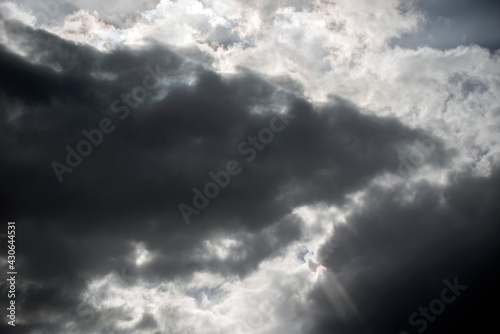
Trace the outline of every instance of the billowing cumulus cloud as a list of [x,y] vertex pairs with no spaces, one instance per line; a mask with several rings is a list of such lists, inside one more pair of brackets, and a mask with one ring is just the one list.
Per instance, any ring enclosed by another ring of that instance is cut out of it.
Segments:
[[[52,0],[44,3],[7,1],[0,4],[0,140],[1,197],[3,201],[0,263],[6,275],[8,266],[7,222],[16,222],[16,296],[15,323],[3,314],[2,330],[8,333],[383,333],[421,333],[476,332],[494,319],[495,308],[488,303],[498,297],[496,266],[499,238],[497,201],[499,185],[500,70],[497,39],[492,19],[498,8],[485,2],[413,1],[245,1],[237,0],[117,1],[113,2]],[[3,280],[1,309],[9,307],[11,284]]]

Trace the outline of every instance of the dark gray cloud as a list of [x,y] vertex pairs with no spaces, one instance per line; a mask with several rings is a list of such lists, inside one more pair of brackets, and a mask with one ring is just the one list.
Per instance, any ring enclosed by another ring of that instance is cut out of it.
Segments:
[[[310,332],[317,333],[332,332],[345,333],[394,332],[407,331],[412,334],[424,328],[423,322],[412,326],[408,318],[421,307],[429,307],[430,302],[439,298],[446,279],[453,283],[456,276],[459,285],[466,285],[467,289],[439,315],[432,321],[427,321],[425,333],[470,333],[495,321],[491,316],[498,308],[492,304],[486,311],[483,306],[486,300],[498,298],[496,261],[499,253],[498,239],[500,231],[497,224],[500,212],[495,202],[498,195],[500,173],[498,168],[491,178],[473,178],[463,174],[444,190],[427,183],[419,183],[414,199],[409,203],[402,203],[401,199],[404,195],[401,188],[391,192],[379,187],[370,188],[364,207],[347,218],[349,226],[337,226],[334,240],[340,245],[324,264],[332,271],[358,308],[359,314],[346,319],[339,319],[338,315],[340,306],[329,300],[320,286],[309,296],[315,305],[316,320]],[[426,319],[419,314],[414,320]],[[333,280],[327,277],[324,286]],[[483,308],[481,312],[476,311],[477,306]]]

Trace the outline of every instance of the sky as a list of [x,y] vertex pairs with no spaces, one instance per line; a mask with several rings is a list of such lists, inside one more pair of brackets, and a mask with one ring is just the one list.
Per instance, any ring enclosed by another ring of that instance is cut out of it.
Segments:
[[[476,333],[496,324],[500,294],[497,269],[500,252],[500,143],[500,3],[492,1],[452,0],[138,0],[50,0],[0,1],[0,182],[1,212],[0,249],[1,333],[36,334],[281,334]],[[15,298],[8,297],[12,284],[8,280],[10,222],[15,222]],[[8,315],[12,299],[15,303],[15,323]]]

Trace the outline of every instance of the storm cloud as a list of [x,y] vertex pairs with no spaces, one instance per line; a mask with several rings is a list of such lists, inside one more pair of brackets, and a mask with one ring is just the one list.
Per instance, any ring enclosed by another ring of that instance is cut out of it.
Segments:
[[[493,321],[498,290],[495,266],[499,252],[498,205],[500,176],[498,134],[500,125],[498,43],[493,23],[479,18],[498,9],[487,2],[473,3],[380,1],[203,1],[86,2],[0,3],[0,157],[3,234],[8,222],[16,221],[16,327],[3,322],[1,328],[8,333],[418,333],[476,332]],[[0,262],[7,273],[7,240],[2,235]],[[8,283],[1,282],[2,295],[7,297]],[[10,300],[2,297],[1,306],[5,311]]]

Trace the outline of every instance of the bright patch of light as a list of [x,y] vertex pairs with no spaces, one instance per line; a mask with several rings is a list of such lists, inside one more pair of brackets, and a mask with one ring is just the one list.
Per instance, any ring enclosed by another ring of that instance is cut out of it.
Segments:
[[207,240],[203,243],[207,252],[207,257],[216,257],[219,259],[227,259],[231,254],[232,249],[242,244],[241,241],[229,238],[221,238],[217,239],[213,239]]
[[135,263],[137,266],[141,266],[151,261],[152,260],[152,256],[150,252],[145,248],[143,243],[140,243],[136,245],[135,254]]

